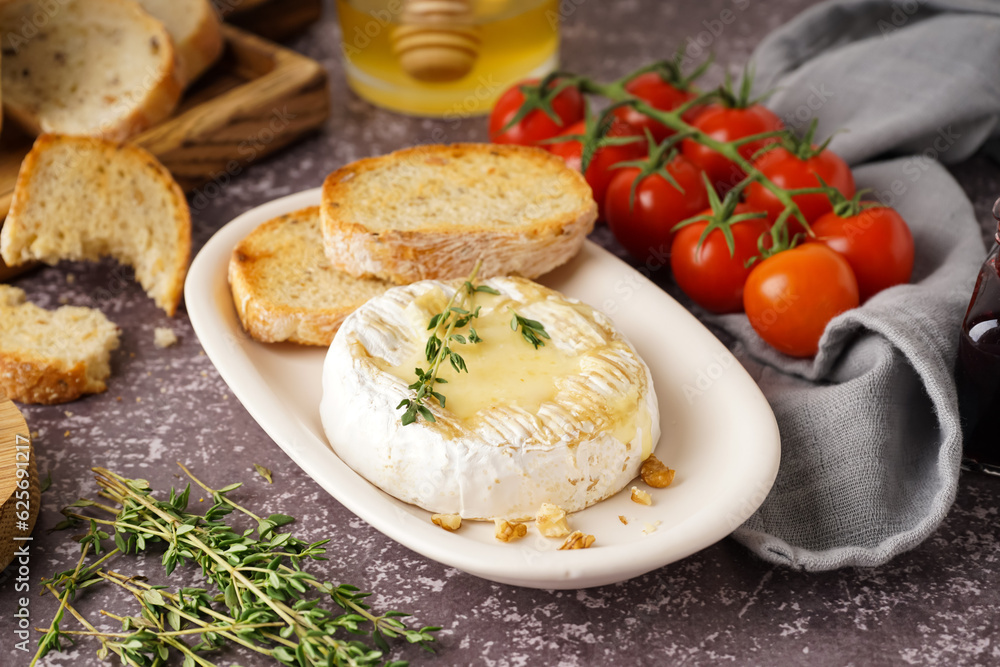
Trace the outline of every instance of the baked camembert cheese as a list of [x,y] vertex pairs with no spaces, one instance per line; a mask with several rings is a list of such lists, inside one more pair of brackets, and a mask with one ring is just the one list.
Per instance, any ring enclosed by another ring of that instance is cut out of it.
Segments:
[[[432,317],[444,310],[463,281],[424,281],[391,289],[367,302],[345,320],[327,354],[323,374],[322,422],[333,449],[354,470],[392,496],[437,514],[456,514],[467,519],[531,520],[542,503],[551,503],[573,513],[616,493],[634,479],[660,437],[658,407],[648,367],[607,317],[584,304],[523,278],[494,278],[480,282],[497,293],[475,293],[478,315],[462,333],[465,343],[453,342],[469,370],[461,373],[447,363],[440,366],[436,389],[445,395],[445,406],[432,398],[423,403],[434,417],[404,425],[399,405],[414,397],[415,368],[429,369],[425,349]],[[512,313],[542,324],[549,338],[536,348],[512,327]]]

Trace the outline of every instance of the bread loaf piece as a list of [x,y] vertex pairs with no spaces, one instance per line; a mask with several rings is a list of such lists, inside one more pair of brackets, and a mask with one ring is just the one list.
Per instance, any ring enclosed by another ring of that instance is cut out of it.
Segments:
[[575,256],[597,218],[597,208],[583,175],[566,167],[561,159],[541,149],[521,146],[484,144],[422,145],[347,165],[328,176],[323,187],[322,208],[325,254],[335,266],[357,277],[373,276],[403,284],[425,279],[448,279],[468,276],[478,259],[483,258],[480,276],[516,275],[531,278],[544,274]]
[[218,59],[222,52],[224,44],[219,18],[210,0],[138,0],[146,11],[164,24],[173,41],[178,60],[178,76],[185,87],[193,81]]
[[256,340],[264,342],[288,341],[308,345],[329,346],[344,318],[369,299],[382,293],[392,285],[381,280],[355,278],[332,267],[323,252],[319,207],[311,207],[265,222],[237,245],[233,252],[229,268],[229,280],[237,312],[245,330]]
[[4,52],[0,77],[5,112],[32,134],[51,132],[76,135],[100,136],[115,140],[126,140],[166,117],[174,110],[182,90],[176,67],[174,47],[165,26],[131,0],[0,0],[0,29]]
[[152,155],[140,147],[93,138],[46,135],[39,137],[21,165],[8,217],[0,230],[0,257],[11,267],[34,259],[53,264],[63,259],[95,260],[108,255],[134,268],[136,279],[159,306],[172,316],[180,301],[190,253],[191,234],[189,209],[183,193],[168,171]]
[[89,308],[65,306],[51,312],[26,301],[24,290],[0,283],[0,387],[13,400],[25,403],[55,404],[74,400],[83,394],[104,392],[106,388],[105,381],[110,374],[110,352],[119,346],[118,328],[99,311]]

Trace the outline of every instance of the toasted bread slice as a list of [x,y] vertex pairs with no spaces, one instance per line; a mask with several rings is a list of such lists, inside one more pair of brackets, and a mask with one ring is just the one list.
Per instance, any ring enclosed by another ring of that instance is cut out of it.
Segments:
[[221,30],[221,25],[216,11],[210,0],[138,0],[146,11],[164,24],[173,41],[178,56],[178,74],[181,81],[185,86],[193,81],[218,59],[223,50],[224,42]]
[[93,138],[41,135],[22,163],[15,187],[10,212],[0,231],[0,256],[11,267],[34,259],[53,264],[62,259],[95,260],[107,255],[135,268],[136,279],[159,306],[172,316],[180,301],[189,258],[191,239],[190,214],[184,194],[166,169],[152,155],[140,147]]
[[171,114],[183,90],[176,69],[174,47],[165,26],[131,0],[0,0],[0,33],[4,36],[1,84],[4,110],[19,124],[35,135],[44,132],[96,136],[121,141],[133,136]]
[[106,388],[105,381],[110,374],[110,352],[119,346],[119,329],[99,311],[89,308],[65,306],[53,311],[46,310],[26,301],[23,290],[0,283],[0,386],[11,399],[25,403],[55,404],[74,400],[83,394],[104,392]]
[[508,145],[476,144],[420,146],[349,164],[328,176],[323,187],[322,208],[325,254],[335,266],[355,276],[374,276],[402,284],[425,279],[447,279],[467,276],[480,258],[484,261],[479,276],[518,275],[532,279],[572,259],[595,224],[598,210],[583,175],[566,167],[561,159],[541,149]]
[[229,268],[229,280],[236,308],[245,329],[254,339],[264,342],[286,341],[309,345],[329,346],[345,317],[372,297],[382,294],[392,284],[376,279],[357,279],[332,267],[323,252],[319,207],[311,207],[265,222],[237,245],[233,252]]

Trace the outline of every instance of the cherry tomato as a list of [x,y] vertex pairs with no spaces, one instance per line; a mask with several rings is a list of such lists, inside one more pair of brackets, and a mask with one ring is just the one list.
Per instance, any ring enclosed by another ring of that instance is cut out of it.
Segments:
[[[752,269],[746,267],[746,262],[758,254],[758,239],[769,230],[769,222],[763,217],[732,224],[731,230],[734,238],[735,254],[731,256],[723,232],[719,229],[712,229],[699,250],[698,243],[708,223],[699,222],[683,227],[675,234],[671,248],[671,267],[675,280],[680,288],[701,307],[716,313],[726,313],[739,312],[743,306],[744,285]],[[752,212],[751,208],[745,204],[737,204],[734,215]],[[713,214],[711,209],[704,214]]]
[[[670,111],[695,98],[696,94],[691,91],[680,89],[664,79],[657,72],[648,72],[630,81],[625,87],[626,91],[641,99],[656,109]],[[674,134],[674,130],[628,106],[615,109],[616,116],[641,131],[649,129],[657,143]],[[704,106],[693,107],[681,116],[690,125],[700,113]]]
[[[719,104],[710,104],[693,120],[692,125],[719,141],[730,141],[765,132],[781,130],[784,126],[778,116],[762,105],[754,104],[744,109],[727,107]],[[719,153],[691,139],[686,139],[682,144],[683,154],[706,172],[710,180],[720,192],[729,190],[746,176],[743,170]],[[738,153],[749,161],[757,151],[775,139],[762,139],[739,146]]]
[[609,227],[623,247],[637,259],[644,261],[661,260],[670,252],[674,225],[697,214],[710,205],[701,177],[701,170],[679,155],[664,167],[683,190],[679,190],[660,174],[653,173],[643,178],[635,188],[634,200],[630,206],[633,185],[641,170],[633,167],[618,169],[608,188],[605,201],[605,213]]
[[[593,196],[598,205],[600,218],[604,217],[604,204],[607,190],[611,180],[615,175],[613,167],[620,162],[637,159],[646,156],[648,143],[643,139],[633,142],[620,145],[606,146],[597,150],[592,158],[584,175],[593,192]],[[563,158],[565,162],[571,169],[580,170],[581,164],[582,144],[578,141],[572,140],[563,142],[553,143],[547,146],[551,152]],[[608,133],[611,137],[641,136],[640,132],[631,126],[616,119]],[[583,135],[585,131],[585,121],[580,121],[567,129],[562,135]]]
[[816,354],[823,333],[828,323],[836,316],[859,305],[859,294],[857,281],[847,260],[837,252],[820,243],[807,243],[792,249],[777,253],[759,263],[750,273],[745,286],[743,298],[746,313],[752,326],[766,342],[788,356],[807,357]]
[[[802,159],[782,146],[766,151],[753,165],[778,186],[787,189],[821,187],[820,177],[828,185],[839,190],[847,200],[855,195],[855,182],[850,169],[844,160],[829,149],[825,149],[813,157]],[[756,209],[767,211],[773,222],[785,208],[773,193],[758,182],[753,182],[746,188],[746,201]],[[793,198],[809,224],[833,210],[829,197],[824,194],[801,194]],[[790,228],[790,232],[804,231],[799,224]]]
[[862,303],[878,292],[894,285],[907,283],[910,279],[914,262],[915,247],[911,231],[899,213],[892,208],[876,206],[847,217],[841,217],[831,212],[820,217],[812,226],[816,239],[845,257],[857,279],[860,299]]
[[[526,99],[520,87],[524,85],[538,85],[539,79],[529,79],[517,83],[502,94],[495,104],[489,118],[489,132],[492,142],[502,144],[534,145],[538,142],[556,136],[568,127],[584,118],[585,108],[584,98],[576,87],[568,87],[558,93],[551,102],[552,109],[561,120],[561,124],[556,122],[543,111],[538,109],[533,110],[506,131],[501,132],[517,113]],[[558,83],[554,82],[548,87],[553,88]]]

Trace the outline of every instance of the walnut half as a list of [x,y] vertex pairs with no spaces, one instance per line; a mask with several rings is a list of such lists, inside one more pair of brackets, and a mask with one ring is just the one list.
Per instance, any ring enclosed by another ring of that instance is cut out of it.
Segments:
[[570,532],[568,525],[566,511],[556,505],[543,502],[536,515],[536,524],[539,531],[543,536],[550,537],[562,537],[568,535]]
[[585,534],[581,531],[573,531],[566,539],[562,546],[559,547],[559,550],[569,550],[590,548],[595,541],[595,536]]
[[496,518],[495,520],[495,535],[496,539],[502,542],[510,542],[521,538],[525,536],[527,532],[527,525],[517,522],[511,522],[504,519]]
[[431,518],[431,522],[447,531],[453,532],[459,529],[462,524],[462,519],[460,515],[456,514],[434,514]]
[[675,471],[667,467],[654,455],[650,455],[641,466],[640,474],[643,481],[650,486],[656,488],[664,488],[670,486],[675,476]]

